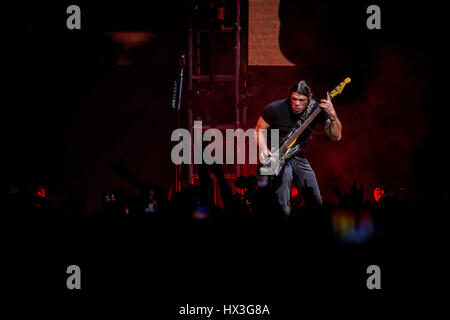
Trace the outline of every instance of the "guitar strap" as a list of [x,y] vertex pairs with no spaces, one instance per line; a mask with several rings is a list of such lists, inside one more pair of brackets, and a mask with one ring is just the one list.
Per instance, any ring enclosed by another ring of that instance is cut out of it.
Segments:
[[301,116],[299,120],[297,122],[298,126],[300,127],[303,123],[309,116],[312,110],[314,105],[317,102],[313,99],[311,97],[308,105],[305,111]]

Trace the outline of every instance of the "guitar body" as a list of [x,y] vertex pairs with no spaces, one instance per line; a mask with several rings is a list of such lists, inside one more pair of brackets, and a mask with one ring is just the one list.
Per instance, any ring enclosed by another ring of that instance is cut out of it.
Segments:
[[[299,151],[300,145],[295,143],[301,134],[311,123],[317,115],[322,111],[320,107],[309,115],[307,119],[301,124],[299,128],[291,130],[281,142],[281,147],[277,150],[273,152],[271,157],[268,157],[262,160],[258,169],[260,175],[277,176],[279,175],[287,161]],[[332,98],[341,93],[346,84],[350,82],[351,78],[347,78],[336,87],[336,88],[331,91],[330,96]]]
[[[285,150],[281,147],[277,152],[273,153],[271,157],[267,157],[265,162],[261,162],[259,168],[260,175],[277,176],[279,175],[287,161],[289,159],[300,149],[300,145],[295,145]],[[278,155],[281,154],[281,156]]]

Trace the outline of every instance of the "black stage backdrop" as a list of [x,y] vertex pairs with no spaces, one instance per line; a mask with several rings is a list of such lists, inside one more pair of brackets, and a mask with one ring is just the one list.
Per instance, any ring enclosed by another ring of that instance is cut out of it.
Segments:
[[[113,173],[111,163],[122,158],[143,181],[156,183],[166,195],[173,188],[175,168],[170,159],[170,135],[177,126],[175,111],[171,108],[172,85],[177,76],[179,54],[186,52],[187,28],[192,1],[164,1],[164,5],[151,1],[95,4],[82,1],[77,2],[82,11],[82,30],[66,29],[66,7],[74,3],[62,1],[56,4],[32,3],[9,9],[11,33],[5,35],[5,50],[12,55],[3,63],[8,71],[3,116],[6,188],[13,182],[31,194],[37,186],[44,185],[54,206],[59,207],[69,197],[75,197],[86,214],[92,216],[101,208],[103,192],[116,188],[128,193],[137,192],[131,184]],[[389,294],[402,294],[407,286],[415,287],[410,278],[421,273],[415,262],[416,248],[420,247],[419,230],[409,228],[411,222],[425,220],[423,212],[402,212],[392,232],[373,246],[344,248],[339,244],[330,244],[305,226],[297,233],[290,227],[259,225],[222,225],[209,228],[197,224],[131,227],[118,224],[89,228],[83,220],[70,224],[21,228],[15,239],[21,248],[10,247],[13,257],[8,264],[20,274],[12,280],[19,292],[29,293],[37,300],[36,290],[48,290],[51,297],[63,296],[68,308],[90,305],[109,312],[126,306],[130,316],[139,310],[156,319],[176,319],[179,306],[186,304],[270,304],[278,318],[288,319],[287,313],[302,314],[301,306],[322,313],[304,301],[314,301],[323,306],[326,297],[339,302],[347,315],[353,311],[356,296],[366,299],[367,306],[378,305]],[[337,202],[335,189],[348,190],[354,180],[363,185],[365,198],[370,198],[374,187],[379,186],[392,193],[405,192],[412,203],[418,200],[428,219],[437,219],[437,212],[432,209],[448,195],[448,188],[441,184],[445,159],[447,113],[438,102],[432,89],[435,67],[434,52],[435,38],[441,32],[435,25],[435,12],[441,10],[437,4],[377,1],[382,13],[382,30],[368,30],[365,25],[368,2],[280,1],[280,50],[295,67],[248,66],[251,76],[247,127],[253,127],[266,104],[286,96],[289,85],[297,79],[307,79],[317,100],[348,75],[353,81],[335,101],[336,110],[343,125],[343,139],[338,143],[330,142],[320,130],[316,129],[308,146],[308,158],[316,172],[323,196],[330,203]],[[132,65],[116,65],[124,51],[105,32],[136,30],[149,32],[157,36],[138,48],[130,49],[127,57]],[[385,291],[380,294],[366,291],[365,266],[378,263],[384,271]],[[79,264],[85,275],[82,293],[67,291],[65,267],[73,263]],[[218,57],[218,69],[227,67],[228,56]],[[100,303],[100,296],[109,298],[105,304]],[[37,274],[28,274],[34,264]],[[154,316],[158,310],[166,316]]]
[[[55,5],[36,4],[25,6],[13,22],[12,61],[6,63],[14,68],[8,82],[12,98],[5,109],[8,156],[8,181],[21,181],[30,192],[39,185],[46,185],[55,204],[63,201],[69,187],[86,201],[89,215],[100,209],[102,193],[112,188],[133,192],[133,187],[112,173],[110,162],[123,158],[139,177],[161,186],[166,193],[174,186],[175,169],[170,160],[170,134],[177,125],[175,111],[170,108],[173,82],[177,77],[179,55],[186,51],[187,23],[190,11],[187,3],[179,1],[162,8],[152,4],[95,6],[83,3],[83,25],[80,31],[66,30],[66,3]],[[431,133],[442,128],[431,89],[433,58],[433,19],[429,18],[432,6],[419,9],[413,5],[395,5],[383,2],[382,30],[369,30],[365,27],[367,2],[352,4],[312,2],[280,1],[280,50],[296,67],[250,66],[252,95],[249,101],[247,127],[253,127],[264,106],[272,101],[287,96],[286,89],[296,79],[308,79],[317,100],[321,98],[345,77],[349,76],[354,80],[335,101],[336,109],[344,125],[343,140],[338,144],[329,142],[321,130],[316,130],[308,150],[309,159],[315,169],[324,195],[333,203],[335,187],[345,188],[355,180],[366,187],[366,197],[378,185],[394,193],[405,187],[412,197],[423,197],[436,177],[426,169],[441,159],[434,155],[436,140],[443,135]],[[129,55],[133,65],[119,66],[115,63],[124,50],[104,33],[128,29],[148,31],[158,36],[146,44],[131,50]],[[218,70],[227,68],[229,53],[216,57]],[[248,173],[255,173],[251,166]]]

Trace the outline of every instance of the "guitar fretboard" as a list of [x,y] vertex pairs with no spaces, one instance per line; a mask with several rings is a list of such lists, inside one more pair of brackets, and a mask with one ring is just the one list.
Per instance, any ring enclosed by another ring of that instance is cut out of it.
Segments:
[[291,136],[287,141],[286,140],[285,146],[290,146],[293,142],[297,141],[296,140],[302,133],[310,124],[319,113],[320,113],[321,109],[319,106],[318,108],[311,113],[311,114],[302,124]]
[[[282,147],[289,148],[296,140],[302,133],[311,123],[320,112],[321,111],[321,107],[319,106],[302,124],[286,141],[283,145]],[[336,95],[340,94],[347,83],[350,83],[351,79],[350,78],[346,78],[346,79],[330,92],[330,99],[334,98]]]

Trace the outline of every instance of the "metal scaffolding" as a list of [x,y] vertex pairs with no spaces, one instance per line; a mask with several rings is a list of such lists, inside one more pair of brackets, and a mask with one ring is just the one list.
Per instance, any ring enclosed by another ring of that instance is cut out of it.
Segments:
[[[241,37],[240,0],[228,0],[233,2],[235,12],[232,25],[223,25],[219,28],[213,26],[205,27],[199,24],[190,22],[188,29],[187,77],[188,103],[188,129],[193,137],[193,128],[194,120],[199,117],[195,113],[195,109],[192,102],[193,91],[198,85],[207,83],[213,87],[220,84],[227,83],[232,85],[233,102],[230,106],[230,113],[234,114],[234,118],[232,123],[226,123],[216,122],[215,127],[219,129],[236,129],[241,128],[240,101],[240,81],[241,59]],[[232,37],[233,41],[233,54],[233,64],[232,73],[228,74],[220,74],[216,73],[216,35],[226,33]],[[205,45],[201,35],[203,33],[207,33],[210,39],[209,48],[210,52],[209,59],[209,69],[207,73],[204,72],[205,66],[202,61],[201,50]],[[238,178],[241,174],[241,165],[235,163],[235,169],[232,175],[228,174],[228,178]],[[194,165],[190,163],[188,175],[189,181],[192,184],[196,175],[194,172]],[[240,148],[236,148],[237,153]],[[235,155],[239,158],[239,153]],[[242,116],[245,120],[245,115]]]

